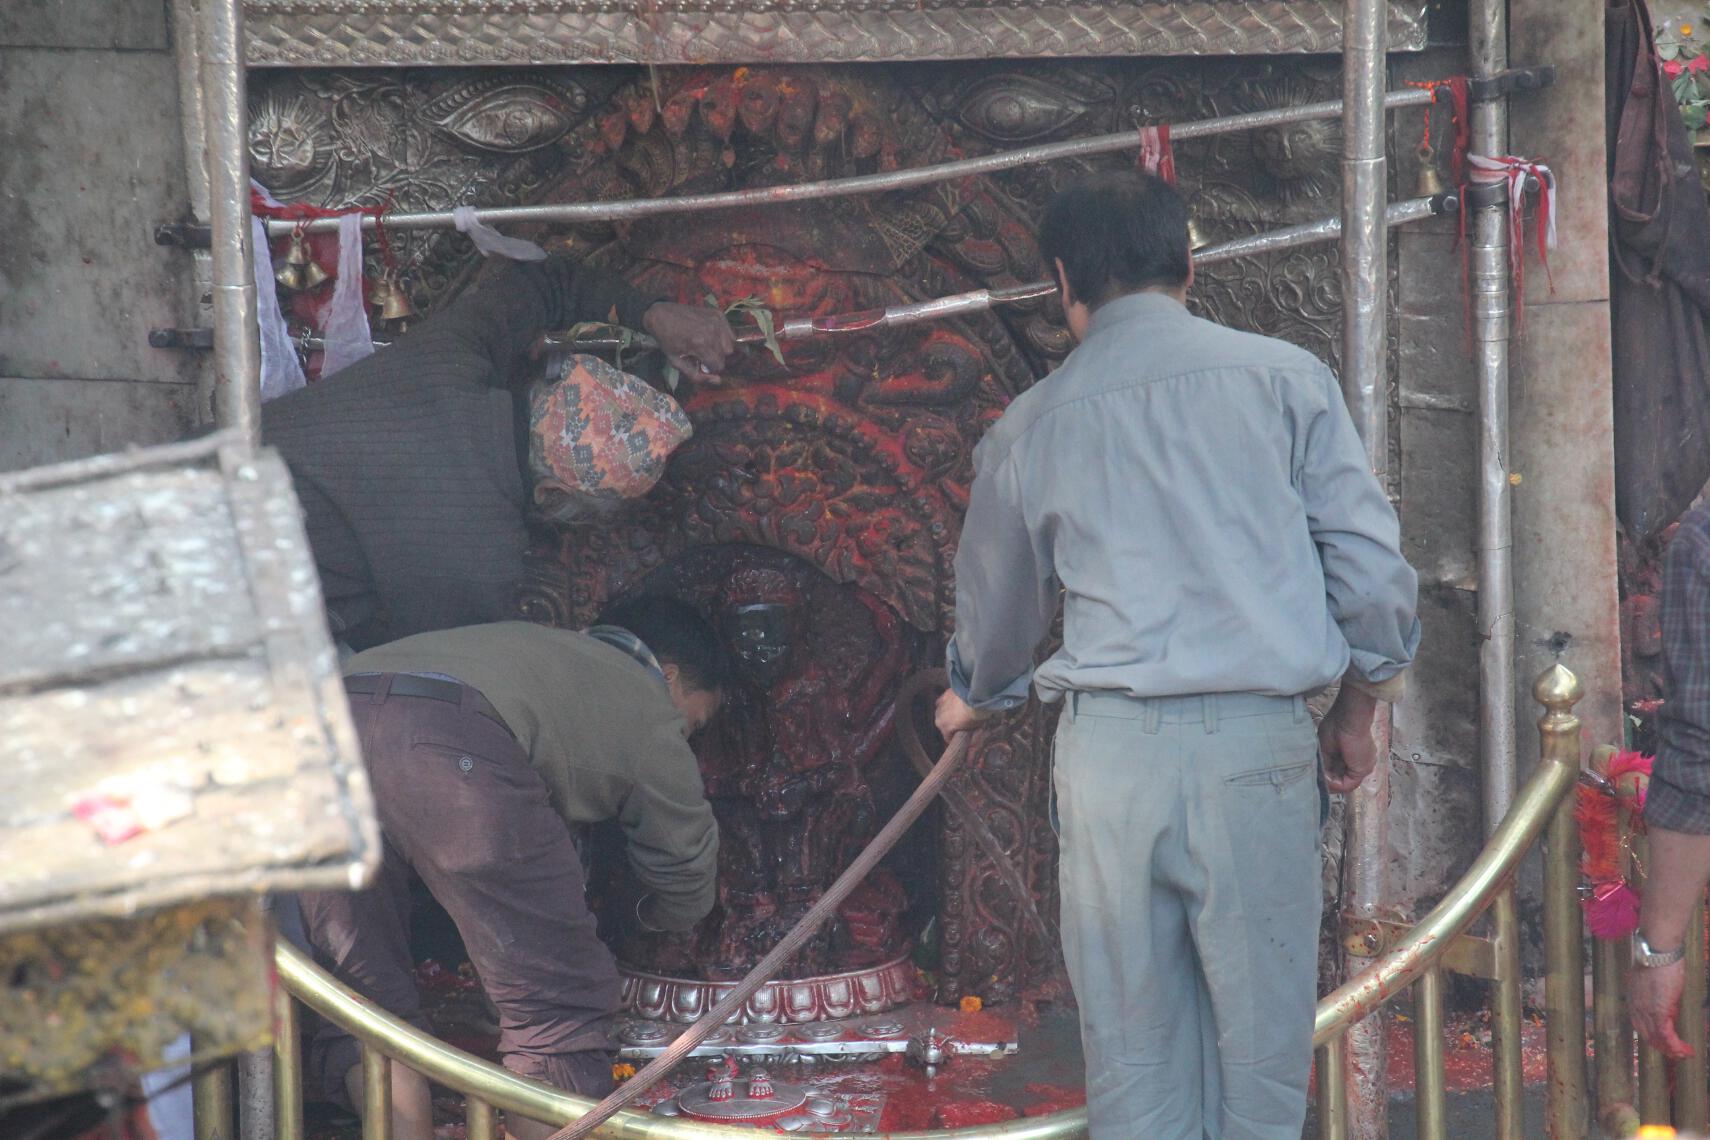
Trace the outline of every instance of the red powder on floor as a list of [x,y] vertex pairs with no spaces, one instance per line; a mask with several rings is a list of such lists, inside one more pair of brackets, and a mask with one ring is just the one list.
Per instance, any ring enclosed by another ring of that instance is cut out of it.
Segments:
[[1024,1086],[1024,1093],[1034,1101],[1023,1108],[1023,1115],[1030,1117],[1040,1116],[1084,1106],[1086,1098],[1084,1088],[1072,1086],[1037,1083],[1030,1083]]
[[934,1112],[932,1123],[933,1127],[956,1128],[1004,1122],[1018,1118],[1018,1113],[1011,1107],[987,1100],[973,1100],[953,1102],[938,1105]]

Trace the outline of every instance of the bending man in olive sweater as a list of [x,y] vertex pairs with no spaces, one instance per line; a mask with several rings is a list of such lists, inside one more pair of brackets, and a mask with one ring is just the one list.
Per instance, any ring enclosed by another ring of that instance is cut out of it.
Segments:
[[[585,634],[517,621],[425,633],[356,655],[346,666],[346,682],[385,842],[380,877],[364,892],[315,892],[300,896],[305,928],[318,957],[338,978],[398,1017],[423,1023],[408,939],[411,875],[418,877],[455,922],[488,997],[500,1013],[502,1064],[522,1075],[597,1098],[611,1089],[610,1024],[619,1007],[619,978],[612,953],[598,940],[573,833],[602,820],[617,819],[626,840],[629,863],[642,891],[634,916],[650,929],[685,930],[705,915],[714,903],[718,833],[687,736],[710,720],[722,700],[727,660],[715,632],[692,606],[672,599],[645,597],[616,607]],[[328,1025],[314,1040],[309,1063],[326,1096],[360,1103],[360,1055],[351,1037]],[[431,1107],[425,1078],[393,1065],[394,1136],[401,1140],[432,1140]],[[513,1120],[508,1129],[517,1140],[546,1136],[552,1128]]]
[[262,409],[263,442],[278,449],[292,471],[335,637],[360,650],[421,632],[512,618],[527,544],[527,511],[537,475],[529,469],[527,388],[539,369],[530,368],[530,353],[541,334],[587,321],[610,321],[649,332],[683,374],[713,380],[736,343],[723,316],[713,310],[650,300],[610,274],[562,259],[513,264],[384,348],[323,381],[272,401]]

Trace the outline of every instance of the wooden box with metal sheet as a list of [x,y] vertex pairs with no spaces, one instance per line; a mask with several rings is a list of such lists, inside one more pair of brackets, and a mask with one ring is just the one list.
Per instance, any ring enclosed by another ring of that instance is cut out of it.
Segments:
[[0,1101],[118,1082],[159,1063],[166,1044],[190,1031],[200,1059],[256,1046],[270,1036],[271,931],[259,901],[268,891],[361,886],[379,861],[378,831],[296,498],[283,461],[226,435],[0,476],[0,765],[9,786],[0,799],[0,986]]

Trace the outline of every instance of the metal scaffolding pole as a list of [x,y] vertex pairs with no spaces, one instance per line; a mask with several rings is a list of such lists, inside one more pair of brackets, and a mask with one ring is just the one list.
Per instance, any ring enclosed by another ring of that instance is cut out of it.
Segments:
[[[185,110],[187,143],[200,133],[204,170],[191,172],[193,209],[205,208],[211,229],[212,306],[215,422],[222,428],[239,429],[252,447],[259,445],[261,364],[252,242],[245,64],[242,41],[242,0],[200,0],[199,20],[185,22],[180,51],[200,54],[199,84],[189,84]],[[250,1051],[238,1059],[239,1133],[244,1140],[273,1140],[273,1057],[270,1049]],[[174,12],[188,18],[196,5],[190,0],[180,0]],[[228,1075],[224,1095],[231,1097]]]
[[[1508,455],[1510,299],[1505,188],[1500,183],[1479,198],[1471,216],[1470,283],[1479,419],[1479,478],[1477,558],[1480,702],[1479,718],[1484,821],[1488,835],[1511,807],[1518,789],[1515,681],[1515,620],[1512,551],[1512,500]],[[1523,1130],[1519,934],[1513,884],[1509,885],[1492,906],[1498,984],[1493,998],[1492,1027],[1498,1140],[1518,1140]],[[1472,81],[1491,79],[1507,67],[1507,0],[1470,0],[1469,47]],[[1470,151],[1496,157],[1508,153],[1506,100],[1499,94],[1475,102],[1470,110]]]
[[[860,194],[887,192],[1067,158],[1080,158],[1137,149],[1140,143],[1137,131],[1129,130],[1085,138],[1023,147],[979,157],[874,174],[737,191],[646,199],[561,203],[479,209],[475,217],[486,224],[550,222],[564,224],[630,220],[659,215],[810,201]],[[1182,141],[1299,122],[1333,118],[1344,113],[1343,102],[1327,101],[1170,125],[1172,141]],[[383,220],[388,230],[451,228],[456,224],[451,210],[387,213]],[[1424,105],[1433,100],[1430,91],[1411,89],[1385,94],[1381,87],[1377,93],[1380,125],[1384,110]],[[275,219],[267,222],[270,236],[281,236],[300,228],[307,233],[330,232],[338,228],[336,217],[300,222]],[[374,229],[380,219],[372,215],[363,218],[364,229]]]
[[[1343,297],[1342,390],[1374,474],[1387,485],[1387,262],[1385,120],[1387,7],[1383,0],[1345,0],[1343,27],[1343,128],[1344,132],[1341,270]],[[1376,920],[1385,897],[1384,869],[1387,844],[1389,725],[1387,713],[1375,727],[1379,758],[1375,771],[1349,799],[1344,861],[1345,877],[1344,922],[1368,924]],[[1387,1047],[1384,1014],[1381,1010],[1351,1027],[1345,1039],[1348,1135],[1355,1140],[1380,1140],[1387,1135]],[[1351,975],[1365,965],[1365,957],[1350,956],[1345,967]]]
[[260,349],[249,208],[250,195],[245,70],[242,48],[242,0],[203,0],[200,34],[202,92],[212,237],[215,417],[219,427],[240,429],[253,444],[259,440]]
[[[841,336],[952,318],[1051,295],[1057,291],[1057,283],[1049,279],[1016,286],[979,290],[859,312],[810,317],[786,317],[778,322],[775,334],[779,342],[826,336]],[[1193,254],[1198,267],[1338,240],[1342,229],[1341,218],[1328,218],[1205,246]],[[595,351],[620,347],[639,349],[657,348],[657,343],[645,334],[633,333],[621,339],[612,331],[593,331],[583,335],[547,334],[546,346],[563,351]],[[1384,213],[1384,226],[1400,226],[1458,210],[1458,195],[1447,193],[1433,197],[1409,199],[1388,205]],[[206,347],[201,341],[187,341],[179,330],[157,330],[150,343],[156,347]],[[307,332],[293,339],[301,352],[322,351],[325,337]],[[737,343],[757,344],[764,340],[764,333],[752,328],[736,330]],[[391,340],[372,340],[374,348],[390,347]]]

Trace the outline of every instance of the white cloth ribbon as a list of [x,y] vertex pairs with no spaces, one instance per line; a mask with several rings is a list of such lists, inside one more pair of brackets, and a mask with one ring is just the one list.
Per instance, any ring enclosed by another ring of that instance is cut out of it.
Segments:
[[547,254],[539,245],[525,239],[507,237],[478,219],[475,207],[465,205],[453,209],[454,224],[459,232],[466,233],[484,256],[499,256],[518,261],[537,261],[546,259]]
[[339,243],[338,273],[323,332],[325,345],[321,370],[322,380],[374,352],[363,288],[363,272],[362,213],[354,212],[338,217]]
[[1477,183],[1508,183],[1510,214],[1518,218],[1522,209],[1527,177],[1537,177],[1540,187],[1540,212],[1542,216],[1544,247],[1553,250],[1557,244],[1557,198],[1554,174],[1546,164],[1515,156],[1493,157],[1469,153],[1470,181]]
[[[252,216],[252,238],[261,360],[260,399],[265,402],[305,386],[306,378],[302,370],[279,304],[265,220]],[[252,181],[252,186],[270,205],[280,204],[260,184]]]
[[[1539,187],[1538,257],[1549,278],[1548,251],[1557,245],[1557,195],[1554,175],[1546,164],[1522,157],[1467,154],[1468,177],[1472,183],[1485,184],[1506,183],[1508,193],[1510,270],[1514,292],[1522,303],[1516,314],[1516,327],[1524,321],[1524,196],[1528,178],[1537,178]],[[1463,209],[1461,217],[1464,227],[1466,214]]]

